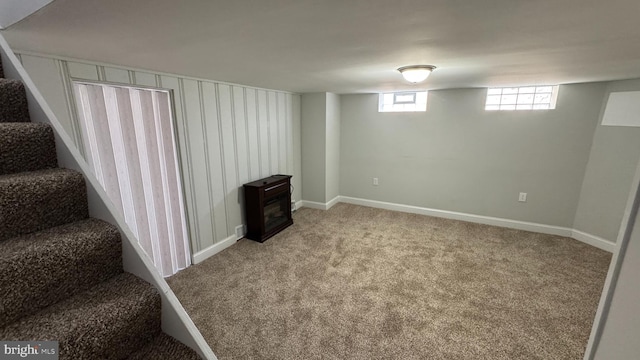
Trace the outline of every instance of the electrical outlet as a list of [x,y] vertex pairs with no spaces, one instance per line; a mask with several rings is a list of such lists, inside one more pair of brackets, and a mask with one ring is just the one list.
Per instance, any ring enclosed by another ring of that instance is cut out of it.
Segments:
[[378,186],[379,184],[378,178],[373,178],[373,184],[374,186]]
[[527,193],[521,192],[520,191],[518,201],[521,202],[526,202],[527,200]]

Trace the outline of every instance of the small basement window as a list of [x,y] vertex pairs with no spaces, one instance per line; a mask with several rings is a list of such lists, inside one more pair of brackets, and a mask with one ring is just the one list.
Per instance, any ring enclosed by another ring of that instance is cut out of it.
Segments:
[[427,91],[415,91],[413,92],[408,92],[386,93],[379,94],[379,112],[422,112],[426,111],[427,103]]
[[488,88],[485,109],[486,110],[542,110],[555,109],[558,91],[558,86],[528,86],[526,87],[498,88]]

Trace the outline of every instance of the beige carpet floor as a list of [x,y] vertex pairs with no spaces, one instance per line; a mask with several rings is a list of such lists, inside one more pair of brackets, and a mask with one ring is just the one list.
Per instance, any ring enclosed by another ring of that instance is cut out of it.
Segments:
[[304,208],[294,214],[294,225],[262,244],[244,239],[226,250],[171,277],[168,282],[219,359],[582,359],[610,259],[609,253],[568,238],[338,203],[329,212]]

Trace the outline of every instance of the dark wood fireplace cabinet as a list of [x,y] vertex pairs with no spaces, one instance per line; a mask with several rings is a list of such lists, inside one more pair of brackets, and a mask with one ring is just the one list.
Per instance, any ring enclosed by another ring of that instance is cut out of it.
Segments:
[[263,242],[292,224],[290,184],[291,175],[274,175],[269,177],[248,183],[244,185],[245,208],[247,227],[247,231],[246,238],[260,242]]

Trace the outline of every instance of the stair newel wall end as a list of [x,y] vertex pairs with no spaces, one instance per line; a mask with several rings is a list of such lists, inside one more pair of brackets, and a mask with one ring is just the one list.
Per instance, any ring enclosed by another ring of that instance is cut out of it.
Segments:
[[73,141],[65,131],[53,112],[48,105],[2,35],[0,33],[0,54],[3,66],[4,76],[10,79],[19,79],[23,81],[26,91],[31,121],[50,124],[54,131],[59,166],[81,172],[84,176],[87,189],[90,216],[106,221],[119,228],[122,239],[122,250],[124,270],[133,274],[152,284],[158,291],[162,300],[162,330],[193,349],[202,357],[206,359],[217,359],[213,352],[204,339],[162,276],[142,249],[122,218],[115,209],[79,151],[75,146]]

